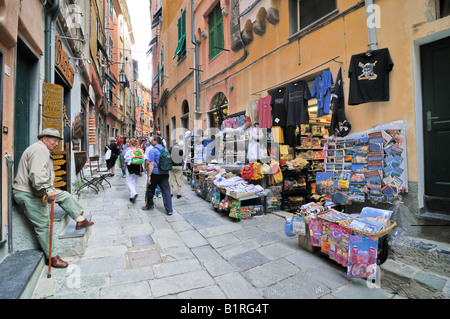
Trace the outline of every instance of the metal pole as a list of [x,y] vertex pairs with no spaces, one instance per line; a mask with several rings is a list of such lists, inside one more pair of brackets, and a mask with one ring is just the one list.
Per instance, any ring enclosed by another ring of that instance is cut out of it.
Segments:
[[7,153],[6,152],[5,157],[7,162],[8,172],[8,251],[10,254],[13,250],[13,243],[12,226],[13,222],[12,211],[12,186],[13,182],[12,180],[13,172],[13,167],[14,161],[12,156]]

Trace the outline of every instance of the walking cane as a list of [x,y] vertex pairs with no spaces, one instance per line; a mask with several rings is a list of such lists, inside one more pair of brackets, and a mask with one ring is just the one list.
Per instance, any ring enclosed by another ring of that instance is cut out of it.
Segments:
[[[52,200],[51,205],[50,228],[50,234],[49,253],[49,258],[48,273],[47,278],[51,278],[51,267],[52,249],[52,242],[53,224],[54,209],[54,205],[55,201]],[[44,203],[48,195],[44,195],[42,200]]]

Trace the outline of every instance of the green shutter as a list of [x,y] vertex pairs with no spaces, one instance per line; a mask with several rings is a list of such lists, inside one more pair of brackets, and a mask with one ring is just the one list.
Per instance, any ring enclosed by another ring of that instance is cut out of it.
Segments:
[[224,48],[224,37],[223,22],[223,18],[221,10],[218,4],[213,10],[208,17],[209,35],[209,55],[211,59],[218,55],[222,50],[217,48]]
[[178,38],[178,42],[176,50],[174,54],[173,59],[177,56],[178,56],[178,61],[179,61],[186,56],[186,9],[184,9],[182,13],[180,18],[178,20],[177,24]]

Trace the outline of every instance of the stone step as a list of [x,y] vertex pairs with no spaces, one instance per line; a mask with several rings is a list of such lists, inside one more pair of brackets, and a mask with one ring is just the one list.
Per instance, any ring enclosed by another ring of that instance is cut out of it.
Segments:
[[31,249],[16,252],[6,257],[0,264],[0,299],[18,299],[23,298],[27,299],[30,298],[39,277],[39,275],[45,264],[43,251]]
[[426,271],[414,266],[408,265],[400,261],[389,259],[380,266],[380,276],[381,288],[385,289],[402,297],[413,299],[446,299],[450,298],[450,278],[430,272]]
[[[67,225],[64,229],[59,235],[60,240],[61,239],[70,238],[74,238],[83,237],[87,231],[88,228],[82,228],[78,230],[76,228],[76,221],[72,219],[71,219]],[[91,216],[89,215],[83,215],[83,217],[87,219],[89,221],[91,221]]]
[[424,196],[424,207],[420,216],[420,217],[425,218],[437,220],[441,220],[446,222],[450,222],[450,209],[449,211],[450,203],[450,199],[448,198],[437,197],[429,196]]
[[388,241],[389,251],[389,258],[423,270],[447,277],[450,277],[450,269],[448,266],[450,263],[450,244],[415,237],[405,236],[391,236]]

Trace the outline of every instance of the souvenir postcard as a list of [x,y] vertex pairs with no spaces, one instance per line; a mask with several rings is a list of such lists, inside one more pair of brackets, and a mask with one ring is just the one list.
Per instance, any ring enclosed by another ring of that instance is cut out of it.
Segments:
[[364,207],[361,212],[359,217],[368,220],[378,221],[382,223],[385,226],[390,219],[393,212],[394,211],[388,210],[387,210],[371,207]]
[[317,172],[316,177],[316,192],[319,194],[323,194],[330,195],[333,193],[334,173],[332,172]]

